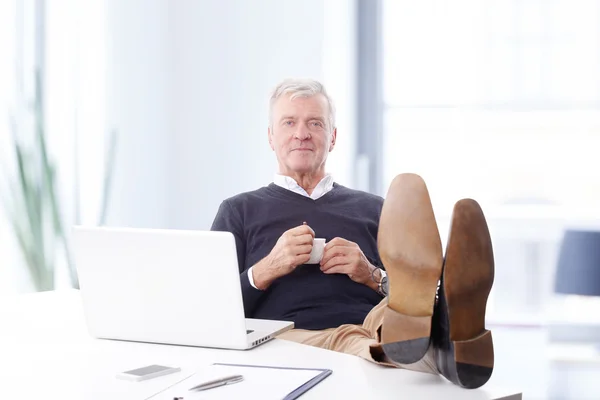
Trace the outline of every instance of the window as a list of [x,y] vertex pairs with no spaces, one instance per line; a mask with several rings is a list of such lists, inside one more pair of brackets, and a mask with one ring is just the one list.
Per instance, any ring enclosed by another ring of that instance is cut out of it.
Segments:
[[382,13],[383,83],[383,187],[387,188],[396,173],[418,172],[427,182],[443,237],[455,201],[464,197],[477,198],[486,213],[494,241],[497,269],[495,296],[505,293],[505,298],[495,301],[496,308],[508,312],[529,307],[534,312],[539,312],[550,294],[556,245],[564,220],[597,218],[600,213],[600,174],[595,153],[600,146],[600,1],[534,0],[428,0],[416,2],[384,0]]
[[409,170],[421,171],[434,184],[432,188],[442,215],[458,196],[475,196],[489,207],[510,203],[543,203],[593,207],[600,199],[600,169],[595,167],[594,150],[600,141],[600,30],[600,10],[597,1],[580,2],[531,0],[517,1],[452,1],[397,2],[392,0],[384,2],[384,98],[386,183],[398,172]]

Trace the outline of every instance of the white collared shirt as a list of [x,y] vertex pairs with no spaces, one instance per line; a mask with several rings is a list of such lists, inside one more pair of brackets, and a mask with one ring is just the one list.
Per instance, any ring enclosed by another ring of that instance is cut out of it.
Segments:
[[[308,192],[298,184],[294,178],[280,174],[275,174],[273,183],[283,188],[304,196],[309,197],[316,200],[330,191],[333,187],[334,180],[330,174],[326,174],[324,178],[317,184],[309,196]],[[254,282],[252,271],[252,266],[248,271],[248,276],[249,282],[253,287],[257,289]]]
[[306,190],[299,185],[296,180],[288,176],[283,175],[279,174],[275,174],[273,182],[277,185],[283,188],[287,189],[291,191],[316,200],[324,195],[330,191],[333,187],[334,181],[332,176],[328,174],[317,184],[310,195],[306,191]]

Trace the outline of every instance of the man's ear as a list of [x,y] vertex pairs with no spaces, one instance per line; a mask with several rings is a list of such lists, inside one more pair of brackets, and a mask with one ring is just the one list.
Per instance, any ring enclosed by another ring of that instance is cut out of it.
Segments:
[[331,152],[334,148],[336,143],[337,133],[337,128],[334,128],[333,132],[332,132],[330,144],[329,148],[329,152]]
[[272,131],[270,126],[268,129],[268,138],[269,144],[272,150],[274,151],[274,147],[272,139]]

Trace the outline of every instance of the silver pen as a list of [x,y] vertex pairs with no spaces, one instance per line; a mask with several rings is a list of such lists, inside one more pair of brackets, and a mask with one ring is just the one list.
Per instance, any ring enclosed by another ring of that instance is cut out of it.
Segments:
[[200,391],[236,383],[241,381],[244,379],[242,375],[232,375],[223,377],[200,384],[189,389],[189,391]]

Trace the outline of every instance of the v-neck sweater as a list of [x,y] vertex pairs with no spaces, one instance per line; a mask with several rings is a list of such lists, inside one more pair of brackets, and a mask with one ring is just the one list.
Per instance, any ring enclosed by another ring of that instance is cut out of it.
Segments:
[[271,183],[267,186],[226,199],[221,203],[211,230],[231,232],[235,238],[245,314],[247,318],[253,318],[294,321],[295,328],[316,330],[337,327],[343,324],[362,324],[369,311],[381,301],[382,297],[366,285],[354,282],[346,274],[324,274],[317,265],[300,265],[291,273],[276,280],[264,291],[253,288],[248,279],[248,269],[268,255],[284,232],[305,222],[314,230],[316,238],[325,238],[327,242],[338,237],[357,243],[370,262],[376,266],[383,268],[377,249],[377,230],[383,202],[381,197],[334,183],[334,187],[326,194],[315,200]]

